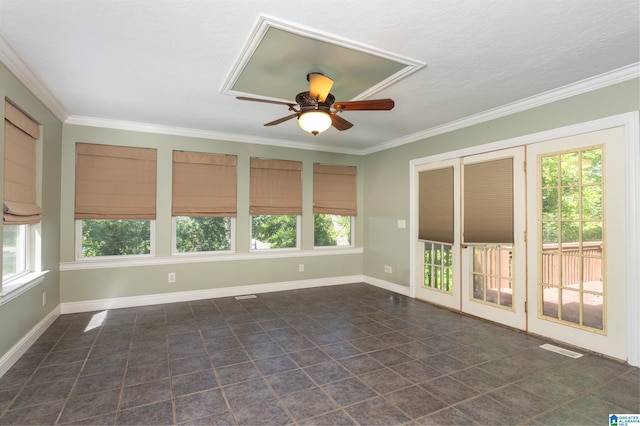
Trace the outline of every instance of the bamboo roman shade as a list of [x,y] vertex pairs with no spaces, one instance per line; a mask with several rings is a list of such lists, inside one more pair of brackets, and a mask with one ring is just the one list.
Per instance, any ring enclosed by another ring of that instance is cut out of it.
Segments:
[[191,152],[173,151],[172,216],[208,217],[236,217],[237,213],[236,200],[236,168],[237,156]]
[[36,141],[40,136],[39,125],[32,120],[10,103],[5,101],[4,157],[4,176],[3,223],[13,225],[31,224],[40,222],[42,210],[37,204],[36,189]]
[[156,162],[157,154],[155,149],[138,148],[104,145],[77,143],[76,148],[76,192],[75,219],[156,219]]
[[469,244],[512,244],[514,240],[513,215],[513,158],[507,158],[486,162],[464,165],[464,201],[463,242]]
[[357,216],[356,182],[357,168],[353,166],[326,165],[315,163],[313,173],[313,199],[314,203],[313,212],[321,214],[327,214],[347,216]]
[[294,161],[251,158],[250,163],[250,215],[302,215],[302,181],[301,176],[302,162]]
[[432,241],[453,244],[454,236],[454,167],[446,167],[444,168],[419,172],[419,225],[418,238],[421,240]]

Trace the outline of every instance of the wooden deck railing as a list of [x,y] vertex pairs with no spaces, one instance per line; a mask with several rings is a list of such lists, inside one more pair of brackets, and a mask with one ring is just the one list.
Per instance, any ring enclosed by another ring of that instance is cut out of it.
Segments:
[[580,247],[579,243],[564,243],[560,248],[558,244],[544,244],[542,254],[542,283],[557,286],[562,282],[563,286],[589,281],[602,281],[602,242],[586,242],[582,244],[582,254],[580,251]]

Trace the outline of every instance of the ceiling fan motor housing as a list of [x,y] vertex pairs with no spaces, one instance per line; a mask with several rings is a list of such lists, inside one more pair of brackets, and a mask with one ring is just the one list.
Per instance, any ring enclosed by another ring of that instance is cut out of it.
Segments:
[[335,98],[332,94],[328,94],[324,102],[320,102],[310,96],[310,91],[299,93],[296,97],[296,101],[300,107],[301,113],[308,111],[314,110],[318,110],[323,111],[329,113],[331,105],[335,102]]

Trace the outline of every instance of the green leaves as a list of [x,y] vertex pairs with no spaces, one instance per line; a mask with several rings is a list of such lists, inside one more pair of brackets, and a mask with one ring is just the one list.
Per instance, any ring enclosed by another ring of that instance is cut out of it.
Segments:
[[117,220],[95,219],[86,219],[82,221],[82,256],[87,257],[129,255],[149,254],[151,249],[150,244],[150,220]]
[[231,249],[231,218],[227,217],[191,217],[181,216],[176,218],[176,250],[181,253],[190,252],[227,251]]

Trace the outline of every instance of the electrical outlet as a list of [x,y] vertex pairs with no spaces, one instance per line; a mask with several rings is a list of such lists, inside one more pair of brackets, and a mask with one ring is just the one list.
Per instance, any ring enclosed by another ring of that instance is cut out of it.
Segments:
[[175,283],[176,281],[176,274],[175,272],[171,272],[169,273],[168,274],[168,283]]
[[42,306],[45,306],[46,304],[46,292],[43,292],[42,295]]
[[302,264],[299,264],[299,272],[304,272],[304,264],[300,263]]

